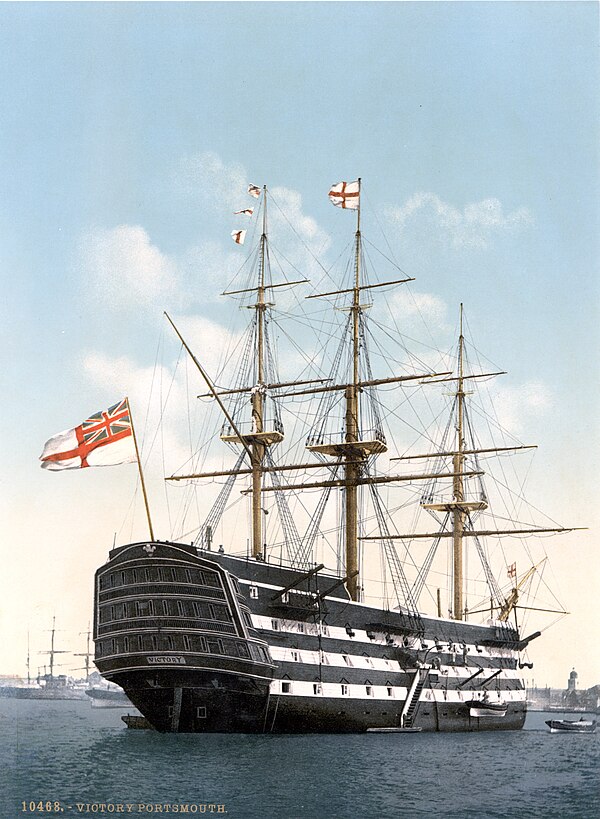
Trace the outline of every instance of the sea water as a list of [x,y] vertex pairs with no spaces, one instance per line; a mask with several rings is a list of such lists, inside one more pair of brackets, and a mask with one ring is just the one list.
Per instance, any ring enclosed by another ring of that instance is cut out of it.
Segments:
[[126,729],[119,709],[92,709],[88,701],[32,701],[0,699],[0,819],[23,819],[54,816],[71,817],[226,816],[230,819],[405,819],[428,817],[447,819],[511,817],[518,819],[598,819],[600,815],[600,734],[550,734],[544,723],[549,714],[529,713],[524,731],[461,734],[263,735],[163,735],[150,731]]

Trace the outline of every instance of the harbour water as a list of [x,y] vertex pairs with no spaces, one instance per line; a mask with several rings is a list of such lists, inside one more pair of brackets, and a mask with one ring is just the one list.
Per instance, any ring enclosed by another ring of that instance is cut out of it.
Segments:
[[539,712],[529,713],[524,731],[470,734],[369,734],[341,736],[167,735],[125,728],[119,710],[91,709],[88,702],[0,700],[0,819],[22,819],[27,816],[114,816],[223,815],[237,819],[415,819],[423,816],[450,819],[515,817],[519,819],[596,819],[600,814],[600,733],[583,735],[550,734],[543,721],[549,716]]

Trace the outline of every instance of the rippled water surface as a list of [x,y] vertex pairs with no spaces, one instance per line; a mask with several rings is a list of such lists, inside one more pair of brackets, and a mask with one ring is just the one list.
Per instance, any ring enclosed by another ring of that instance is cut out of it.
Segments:
[[240,819],[411,819],[415,817],[549,819],[600,819],[600,735],[549,734],[542,713],[529,713],[524,731],[474,734],[371,734],[339,736],[164,735],[124,728],[119,710],[93,710],[87,702],[31,702],[0,699],[0,819],[53,815],[29,810],[40,802],[60,802],[61,816],[150,816],[183,815],[219,815],[215,806],[224,804],[227,816]]

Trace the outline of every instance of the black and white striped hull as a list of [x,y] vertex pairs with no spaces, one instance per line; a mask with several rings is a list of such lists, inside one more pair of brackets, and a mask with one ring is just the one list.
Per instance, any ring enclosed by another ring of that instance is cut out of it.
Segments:
[[[515,730],[523,726],[526,713],[525,689],[518,672],[518,635],[503,624],[481,625],[423,616],[417,624],[405,614],[351,602],[342,586],[330,596],[319,596],[299,571],[213,553],[197,554],[191,547],[173,543],[134,544],[114,550],[108,563],[97,571],[95,636],[97,667],[106,678],[119,684],[136,707],[158,730],[180,732],[362,732],[372,728],[412,727],[427,731]],[[487,709],[483,717],[471,704],[482,699],[507,706],[504,710]],[[319,576],[321,588],[329,588],[337,578]]]

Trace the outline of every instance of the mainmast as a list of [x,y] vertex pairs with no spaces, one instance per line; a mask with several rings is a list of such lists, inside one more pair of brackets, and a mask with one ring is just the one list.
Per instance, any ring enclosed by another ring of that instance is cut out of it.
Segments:
[[[330,440],[326,440],[327,436],[321,434],[309,440],[307,447],[310,451],[320,454],[338,457],[343,466],[344,474],[341,484],[345,487],[344,504],[345,546],[345,570],[349,595],[354,602],[360,600],[360,588],[358,542],[358,487],[364,483],[363,468],[365,460],[370,456],[386,451],[385,438],[375,430],[366,433],[361,428],[360,395],[364,387],[373,386],[379,383],[403,380],[399,378],[385,379],[381,381],[361,381],[360,353],[361,349],[361,315],[363,308],[360,302],[362,290],[383,285],[362,285],[361,261],[362,257],[360,211],[360,198],[361,182],[360,177],[350,190],[350,184],[341,183],[332,189],[335,198],[339,196],[345,207],[357,209],[357,226],[355,236],[354,279],[352,288],[310,296],[315,297],[351,293],[350,318],[351,354],[350,369],[344,389],[345,397],[345,433],[342,441],[335,436]],[[345,204],[345,197],[353,196],[352,204]],[[335,389],[337,387],[327,387],[322,390]]]
[[357,460],[357,455],[364,458],[364,453],[358,453],[356,449],[359,430],[358,418],[359,402],[359,369],[360,335],[359,331],[360,317],[361,234],[360,227],[360,193],[361,179],[358,178],[358,189],[357,227],[355,235],[355,269],[353,295],[351,311],[352,319],[352,383],[347,386],[346,393],[346,442],[352,446],[345,448],[345,476],[347,483],[345,497],[346,574],[348,578],[348,589],[351,599],[355,601],[359,599],[358,550],[358,487],[357,482],[360,471],[360,464]]

